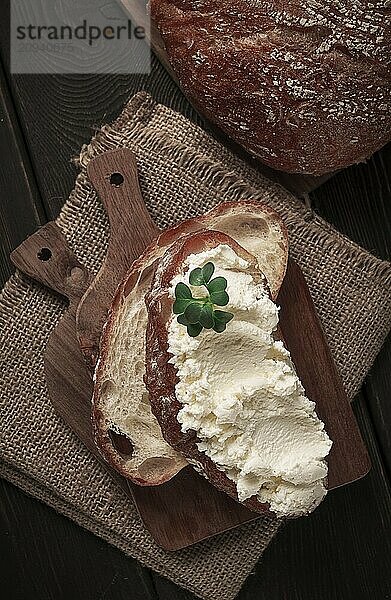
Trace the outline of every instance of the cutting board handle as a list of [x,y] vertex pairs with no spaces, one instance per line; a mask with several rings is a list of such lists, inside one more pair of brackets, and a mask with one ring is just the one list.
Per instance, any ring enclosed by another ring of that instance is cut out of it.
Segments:
[[72,252],[65,237],[58,226],[53,222],[49,222],[19,245],[11,254],[11,259],[15,267],[35,280],[56,291],[60,294],[68,298],[71,304],[78,303],[90,281],[90,277],[88,271],[78,260]]
[[87,174],[101,201],[108,215],[110,230],[108,249],[102,266],[96,277],[82,299],[76,315],[78,338],[85,359],[90,369],[94,368],[98,356],[100,335],[107,316],[108,307],[117,287],[135,259],[139,257],[149,243],[157,236],[158,232],[144,204],[138,180],[136,159],[133,153],[126,147],[106,152],[91,160],[87,168]]

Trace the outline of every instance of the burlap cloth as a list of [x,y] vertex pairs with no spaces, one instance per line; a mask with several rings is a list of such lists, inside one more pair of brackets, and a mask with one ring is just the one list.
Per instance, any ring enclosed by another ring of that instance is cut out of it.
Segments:
[[[86,165],[92,157],[106,150],[124,146],[131,148],[137,156],[142,193],[151,215],[160,227],[166,227],[182,219],[201,213],[220,201],[251,197],[266,201],[281,213],[289,229],[291,253],[303,269],[347,392],[353,398],[374,359],[390,327],[391,307],[391,266],[375,258],[341,235],[281,188],[249,168],[195,125],[141,93],[133,98],[113,125],[104,127],[80,154],[80,171],[75,188],[58,218],[58,223],[76,254],[94,273],[98,270],[105,252],[108,236],[108,223],[100,202],[86,178]],[[167,553],[158,547],[144,528],[131,501],[118,487],[53,411],[46,392],[43,369],[43,351],[49,335],[65,308],[65,303],[45,289],[17,273],[6,285],[0,297],[1,353],[1,411],[0,472],[4,477],[155,570],[205,599],[228,600],[234,597],[278,528],[279,521],[263,517],[257,521],[182,551]]]

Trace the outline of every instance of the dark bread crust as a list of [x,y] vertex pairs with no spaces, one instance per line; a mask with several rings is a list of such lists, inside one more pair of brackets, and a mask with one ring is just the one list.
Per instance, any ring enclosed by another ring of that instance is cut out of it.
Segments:
[[364,160],[391,139],[391,9],[384,0],[300,1],[260,0],[150,0],[151,15],[163,39],[169,60],[184,91],[197,109],[250,152],[261,158],[266,164],[280,170],[321,175]]
[[102,455],[108,463],[122,475],[140,485],[158,485],[171,479],[184,465],[175,460],[164,459],[159,476],[147,478],[134,469],[130,472],[125,459],[114,447],[107,425],[107,418],[102,407],[102,383],[115,321],[119,310],[129,294],[142,278],[151,279],[159,261],[168,247],[181,237],[201,230],[207,227],[218,227],[219,219],[228,215],[234,216],[248,213],[251,218],[257,218],[262,214],[267,216],[270,225],[274,225],[281,230],[282,238],[280,245],[280,250],[284,256],[284,266],[278,274],[272,287],[272,297],[276,298],[285,274],[288,254],[288,236],[286,228],[278,214],[270,207],[256,200],[244,200],[242,201],[228,202],[220,204],[204,215],[190,219],[162,232],[146,249],[142,255],[134,262],[124,279],[119,285],[113,299],[100,341],[100,353],[94,376],[95,381],[92,402],[92,422],[95,442]]
[[284,223],[274,209],[267,205],[257,200],[243,200],[221,203],[203,215],[183,222],[178,225],[163,232],[159,238],[161,245],[171,245],[175,239],[177,239],[183,235],[203,229],[211,229],[220,231],[221,218],[226,218],[228,215],[232,217],[239,215],[247,214],[252,218],[259,219],[261,211],[268,219],[267,227],[278,227],[281,233],[282,238],[279,244],[279,250],[285,255],[285,267],[275,276],[273,282],[269,281],[272,299],[276,298],[282,283],[285,276],[288,257],[288,232]]
[[[145,383],[148,390],[152,411],[160,424],[164,438],[174,449],[182,454],[217,488],[238,500],[236,486],[215,464],[208,456],[198,450],[196,432],[191,430],[183,434],[177,416],[182,407],[175,394],[175,386],[178,380],[175,366],[168,362],[172,355],[168,353],[168,323],[171,319],[173,302],[168,293],[172,279],[182,271],[184,261],[188,255],[205,251],[222,244],[227,244],[241,257],[250,263],[249,271],[257,281],[263,281],[267,290],[266,280],[259,270],[256,259],[230,237],[220,232],[205,230],[180,239],[169,248],[158,266],[150,292],[146,297],[148,316],[146,347],[146,368]],[[254,495],[242,503],[251,510],[264,513],[269,510],[269,504],[260,503]]]

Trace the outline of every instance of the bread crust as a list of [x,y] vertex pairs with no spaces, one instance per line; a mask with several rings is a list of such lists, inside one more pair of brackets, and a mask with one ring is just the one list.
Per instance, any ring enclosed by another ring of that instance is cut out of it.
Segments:
[[[146,366],[145,383],[148,390],[152,411],[159,422],[164,438],[174,449],[182,454],[216,487],[238,501],[236,486],[215,464],[206,454],[198,450],[196,432],[192,430],[183,433],[177,416],[183,405],[176,399],[175,386],[178,381],[176,367],[169,362],[171,355],[168,351],[168,324],[172,316],[173,299],[169,295],[169,289],[172,279],[181,272],[186,257],[194,253],[204,252],[221,244],[227,244],[242,258],[250,263],[248,271],[255,279],[264,283],[266,289],[268,289],[266,279],[260,271],[255,258],[226,234],[215,231],[205,230],[194,234],[186,235],[173,244],[166,252],[156,271],[150,293],[146,295],[146,304],[148,312],[146,351]],[[263,513],[269,510],[269,504],[260,503],[254,495],[242,503],[251,510]]]
[[364,160],[391,139],[391,12],[384,0],[375,2],[343,0],[305,1],[226,0],[222,3],[215,0],[150,0],[151,16],[162,37],[170,63],[183,90],[198,110],[251,153],[273,168],[291,172],[322,175]]
[[286,228],[278,214],[269,206],[256,200],[245,200],[241,201],[221,203],[204,215],[190,219],[162,232],[146,249],[142,255],[134,262],[124,279],[119,285],[113,299],[103,331],[100,342],[100,352],[94,376],[94,388],[92,402],[92,423],[95,442],[105,460],[122,475],[139,485],[159,485],[169,480],[187,465],[181,454],[171,459],[166,458],[156,465],[153,476],[146,477],[138,468],[130,468],[128,459],[114,448],[107,423],[109,416],[104,412],[102,387],[104,380],[109,351],[113,335],[113,330],[117,316],[127,297],[142,278],[148,278],[152,281],[153,275],[164,252],[181,237],[194,233],[206,228],[218,227],[221,219],[232,216],[233,218],[248,214],[252,218],[267,218],[269,226],[277,227],[280,234],[280,240],[278,250],[280,267],[274,275],[271,287],[273,299],[277,295],[285,274],[288,256],[288,236]]
[[123,457],[115,448],[111,439],[109,429],[106,425],[107,417],[101,408],[100,401],[102,390],[102,382],[104,375],[115,318],[119,307],[141,276],[146,268],[150,267],[154,270],[154,261],[158,260],[159,252],[158,240],[155,240],[133,264],[126,277],[118,287],[112,302],[107,320],[102,333],[100,347],[100,352],[94,375],[94,388],[92,400],[92,423],[95,442],[100,452],[107,462],[123,476],[142,486],[159,485],[169,480],[188,464],[180,455],[170,461],[164,460],[160,474],[151,479],[141,476],[138,469],[130,472]]

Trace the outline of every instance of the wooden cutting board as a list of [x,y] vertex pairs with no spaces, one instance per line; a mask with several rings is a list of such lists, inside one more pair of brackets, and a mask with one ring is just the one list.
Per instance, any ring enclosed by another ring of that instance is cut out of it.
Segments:
[[[96,359],[100,333],[115,289],[132,262],[158,232],[145,207],[138,184],[136,162],[130,150],[121,149],[102,154],[89,163],[88,174],[106,209],[110,223],[109,247],[104,263],[95,280],[73,254],[57,225],[50,222],[21,244],[11,255],[13,263],[20,270],[68,299],[69,307],[50,337],[45,353],[45,374],[50,398],[58,413],[127,493],[133,497],[141,517],[157,543],[167,550],[176,550],[254,519],[256,515],[213,487],[189,466],[168,483],[153,487],[136,486],[123,478],[104,462],[94,444],[91,424],[92,368]],[[303,276],[298,266],[290,259],[287,273],[278,300],[281,305],[281,327],[286,343],[308,395],[317,405],[317,411],[334,443],[329,458],[328,488],[332,489],[360,478],[368,472],[370,463],[349,402],[345,394],[325,339]]]

